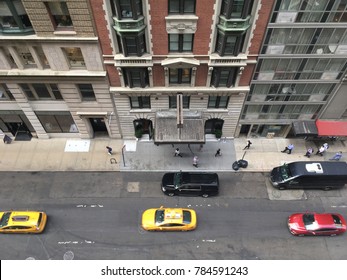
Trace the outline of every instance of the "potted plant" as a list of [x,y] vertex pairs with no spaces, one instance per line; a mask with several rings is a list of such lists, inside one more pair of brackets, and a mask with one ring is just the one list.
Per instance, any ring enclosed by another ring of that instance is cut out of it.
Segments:
[[215,135],[217,139],[220,139],[222,135],[222,130],[218,129],[215,130]]
[[140,139],[140,137],[141,139],[143,134],[143,130],[140,126],[140,128],[135,129],[135,134],[136,138]]

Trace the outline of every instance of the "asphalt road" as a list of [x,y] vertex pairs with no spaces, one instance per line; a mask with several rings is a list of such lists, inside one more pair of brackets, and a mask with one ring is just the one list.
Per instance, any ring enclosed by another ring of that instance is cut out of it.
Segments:
[[[347,234],[334,237],[295,237],[290,234],[285,222],[289,214],[303,211],[338,212],[347,217],[346,190],[325,192],[321,191],[308,191],[303,199],[295,200],[270,200],[265,174],[255,173],[220,173],[221,188],[219,196],[207,198],[195,197],[166,197],[160,190],[161,173],[112,173],[59,172],[55,173],[1,173],[0,200],[0,210],[17,209],[45,210],[49,216],[45,233],[37,235],[0,234],[0,259],[51,259],[55,260],[70,259],[84,260],[93,259],[107,260],[128,259],[233,259],[238,260],[271,259],[304,259],[347,260]],[[191,232],[146,232],[140,228],[141,213],[146,209],[161,205],[172,207],[189,207],[197,210],[198,220],[198,228]]]

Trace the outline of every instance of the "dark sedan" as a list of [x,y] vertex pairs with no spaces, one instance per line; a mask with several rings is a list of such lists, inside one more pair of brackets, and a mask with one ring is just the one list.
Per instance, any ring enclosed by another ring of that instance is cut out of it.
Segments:
[[170,196],[178,195],[193,196],[201,196],[206,197],[210,196],[217,195],[219,191],[219,179],[217,173],[203,172],[181,172],[173,172],[164,174],[162,180],[162,184],[161,188],[164,193]]

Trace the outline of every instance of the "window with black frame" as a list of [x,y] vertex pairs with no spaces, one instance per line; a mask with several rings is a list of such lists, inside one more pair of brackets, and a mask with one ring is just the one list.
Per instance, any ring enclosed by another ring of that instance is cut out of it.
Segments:
[[130,35],[127,33],[118,36],[119,40],[120,38],[120,50],[123,50],[123,55],[126,56],[142,56],[145,52],[146,54],[146,45],[145,34],[143,33],[134,35],[134,34]]
[[68,7],[66,2],[60,1],[53,1],[51,2],[45,2],[45,4],[47,8],[48,13],[54,26],[56,30],[69,30],[73,29],[73,24]]
[[196,0],[169,0],[168,3],[168,10],[169,14],[194,14],[195,12]]
[[81,97],[82,101],[96,101],[95,93],[94,92],[93,88],[91,84],[77,84]]
[[211,86],[218,87],[231,87],[235,85],[235,84],[238,68],[235,67],[231,68],[223,68],[217,67],[219,68],[214,68],[212,73]]
[[36,111],[35,113],[44,128],[47,133],[74,133],[78,132],[77,126],[76,125],[72,117],[70,112],[58,111]]
[[151,108],[150,103],[150,97],[148,96],[133,96],[129,97],[130,101],[130,105],[132,109],[149,109]]
[[21,86],[22,91],[28,100],[61,100],[63,99],[61,94],[56,84],[50,84],[36,83],[28,84],[24,83],[20,83],[20,88]]
[[193,44],[194,34],[169,34],[169,51],[172,52],[192,52],[193,48]]
[[223,0],[221,8],[221,15],[228,19],[233,18],[243,18],[247,17],[250,13],[251,5],[250,5],[252,1],[250,0]]
[[169,69],[169,80],[170,84],[190,84],[191,80],[191,69],[189,68],[180,68],[176,69]]
[[10,1],[0,0],[0,33],[4,32],[5,33],[16,33],[33,31],[32,25],[26,12],[21,1],[22,0],[12,0]]
[[132,19],[136,20],[137,19],[142,15],[143,15],[142,6],[142,1],[140,0],[112,0],[114,1],[111,1],[112,12],[116,12],[117,18],[121,20],[124,19]]
[[227,96],[209,96],[208,104],[208,108],[227,108],[229,100],[229,97]]
[[218,33],[217,38],[215,51],[221,56],[229,55],[233,56],[237,56],[242,50],[242,45],[244,41],[244,35],[238,34],[226,34]]
[[149,86],[149,81],[148,72],[147,68],[123,68],[124,78],[125,85],[131,88],[135,87],[139,87],[144,88]]
[[[176,109],[177,107],[177,96],[169,96],[169,108],[172,109]],[[189,109],[190,97],[191,96],[183,96],[183,109]]]

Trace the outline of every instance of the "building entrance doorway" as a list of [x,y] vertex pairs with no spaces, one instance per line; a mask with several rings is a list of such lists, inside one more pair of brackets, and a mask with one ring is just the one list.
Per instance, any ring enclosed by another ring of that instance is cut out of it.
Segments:
[[101,117],[97,118],[89,118],[89,120],[93,130],[93,136],[96,137],[103,137],[108,136],[108,131],[106,126],[105,119]]
[[[152,139],[153,137],[153,125],[151,120],[147,119],[138,119],[134,121],[135,135],[137,138],[141,138],[142,136],[144,134],[148,134],[149,135],[149,139]],[[141,136],[141,137],[139,137],[137,136]]]

